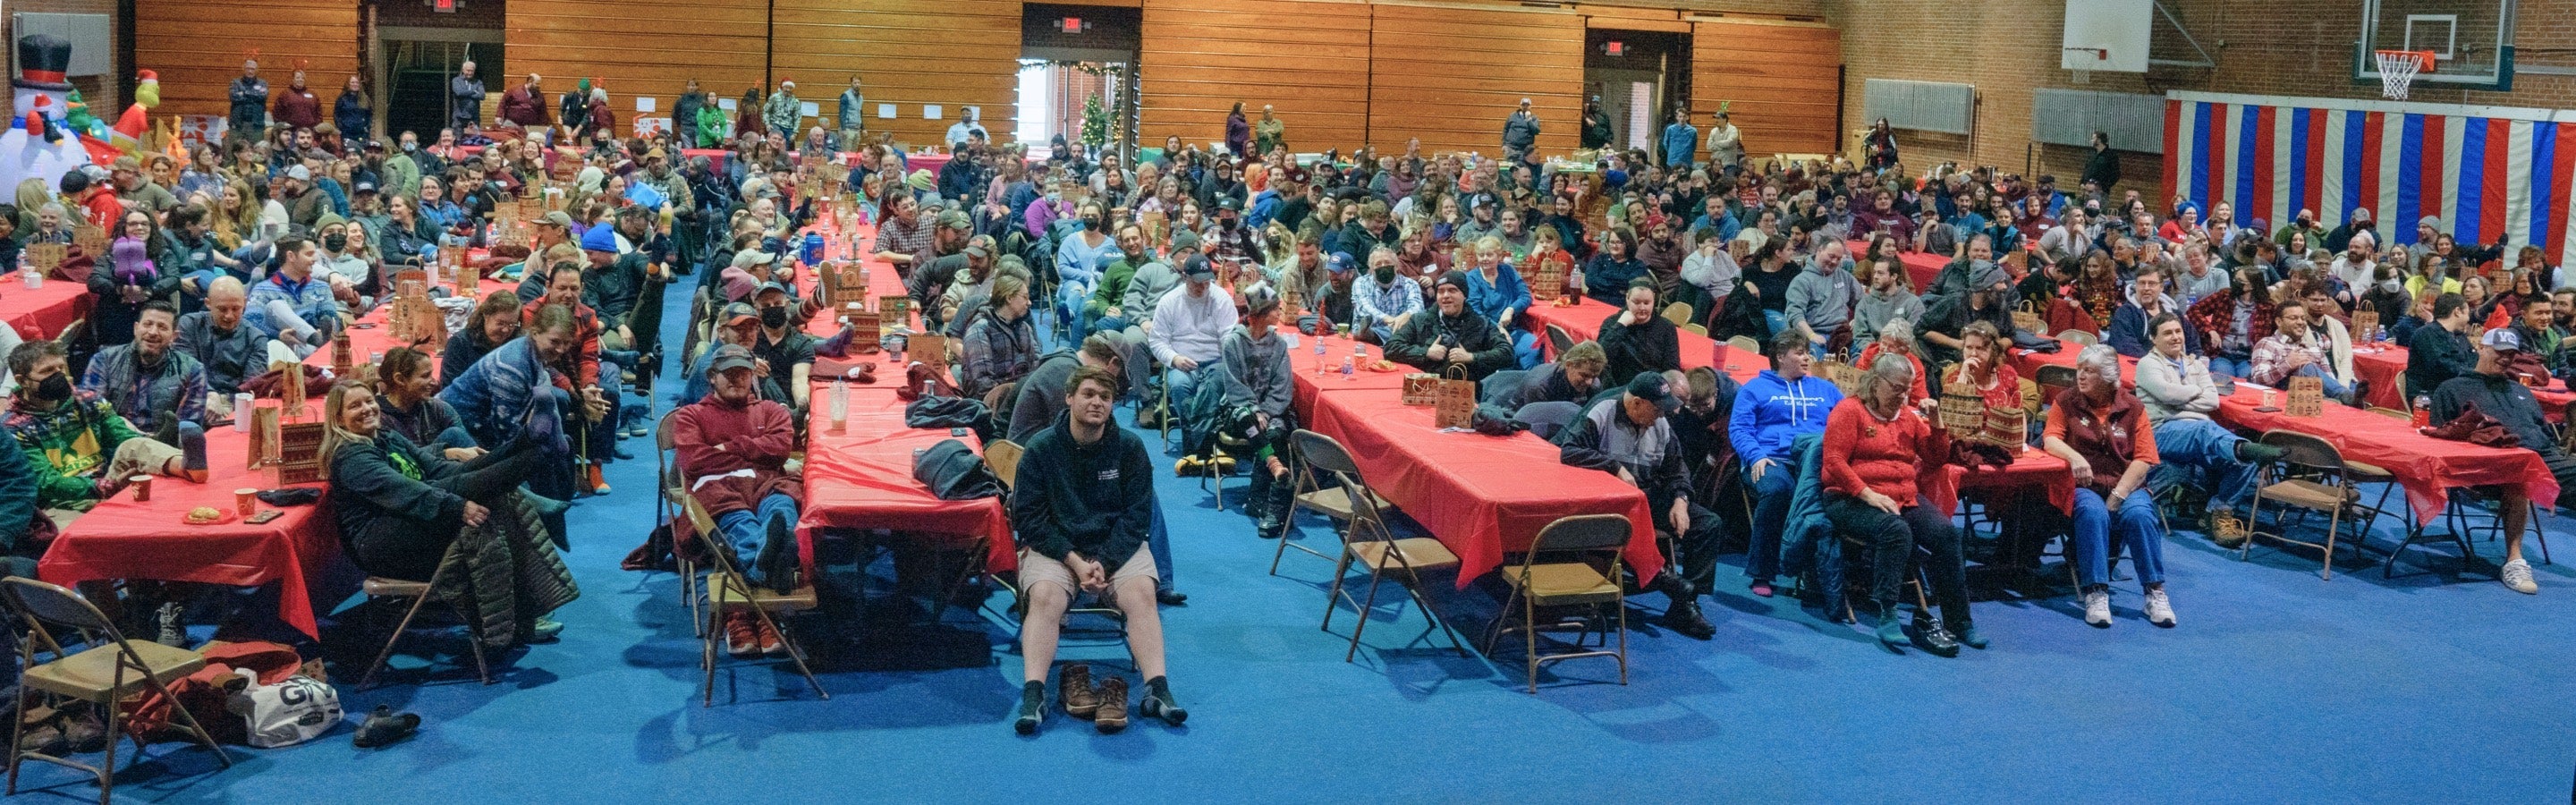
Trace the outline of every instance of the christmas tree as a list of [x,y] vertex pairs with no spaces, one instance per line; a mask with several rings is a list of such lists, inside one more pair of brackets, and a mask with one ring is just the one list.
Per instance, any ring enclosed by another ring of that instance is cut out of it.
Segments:
[[1105,145],[1109,138],[1110,118],[1098,94],[1092,94],[1086,100],[1084,108],[1082,130],[1080,140],[1087,149],[1095,154]]

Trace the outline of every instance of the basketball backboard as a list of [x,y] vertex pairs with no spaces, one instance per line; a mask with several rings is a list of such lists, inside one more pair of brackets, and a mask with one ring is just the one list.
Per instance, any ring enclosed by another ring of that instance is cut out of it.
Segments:
[[2061,55],[2061,70],[2145,73],[2148,66],[2150,35],[2154,11],[2153,0],[2067,0]]
[[2515,0],[2362,0],[2362,34],[2352,57],[2355,81],[2377,83],[2380,77],[2374,52],[2384,50],[2429,51],[2434,55],[2434,67],[2413,78],[2416,91],[2448,89],[2510,90],[2514,57],[2513,32]]

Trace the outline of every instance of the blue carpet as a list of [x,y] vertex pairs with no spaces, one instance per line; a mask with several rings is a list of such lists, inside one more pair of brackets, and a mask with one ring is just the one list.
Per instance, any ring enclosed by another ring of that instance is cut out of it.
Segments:
[[[1472,801],[1753,800],[1791,802],[1998,801],[2556,801],[2569,790],[2576,706],[2576,571],[2540,566],[2541,596],[2511,594],[2485,571],[2395,579],[2348,561],[2333,581],[2319,581],[2312,555],[2259,549],[2248,563],[2188,533],[2166,547],[2179,629],[2146,625],[2134,581],[2116,584],[2114,629],[2086,627],[2072,598],[1976,606],[1994,648],[1953,659],[1888,655],[1856,627],[1830,624],[1786,598],[1756,599],[1743,591],[1739,555],[1726,558],[1714,603],[1715,641],[1683,639],[1645,623],[1661,596],[1646,596],[1632,615],[1630,686],[1606,659],[1555,666],[1532,697],[1508,640],[1497,664],[1449,653],[1411,607],[1382,607],[1354,664],[1342,663],[1350,612],[1319,631],[1330,564],[1292,552],[1276,578],[1265,574],[1274,543],[1255,538],[1236,504],[1220,514],[1195,480],[1160,478],[1187,607],[1166,609],[1175,692],[1194,715],[1182,730],[1145,720],[1111,737],[1057,715],[1035,739],[1009,731],[1021,667],[1010,624],[961,608],[928,628],[892,598],[888,569],[834,573],[824,612],[797,621],[832,698],[819,702],[790,667],[722,660],[713,709],[699,706],[698,649],[672,575],[619,572],[617,562],[651,527],[649,459],[611,467],[616,494],[574,510],[572,563],[584,596],[556,616],[570,625],[562,641],[510,657],[496,686],[478,686],[464,657],[398,655],[390,685],[349,693],[375,637],[361,617],[327,632],[351,719],[381,703],[423,715],[421,735],[393,749],[354,750],[345,728],[308,746],[269,751],[232,748],[238,765],[221,772],[204,752],[164,742],[121,778],[126,799],[179,802],[463,802],[489,799],[616,803],[820,797],[872,801],[992,801],[1132,792],[1175,801]],[[91,801],[96,790],[66,770],[28,765],[23,802]],[[1433,579],[1438,606],[1472,641],[1496,603],[1480,587],[1461,592]],[[1075,634],[1063,657],[1127,668],[1124,646]],[[666,345],[676,355],[683,294],[673,288]],[[1330,538],[1310,520],[1313,545]]]

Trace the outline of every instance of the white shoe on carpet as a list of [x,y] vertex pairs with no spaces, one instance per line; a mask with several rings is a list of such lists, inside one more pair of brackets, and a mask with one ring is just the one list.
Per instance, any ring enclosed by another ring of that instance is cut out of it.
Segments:
[[2510,589],[2525,594],[2537,594],[2538,588],[2531,567],[2526,560],[2517,559],[2503,565],[2499,578],[2501,582]]
[[2147,591],[2145,608],[2147,619],[2156,626],[2170,628],[2177,623],[2166,590],[2161,587]]
[[2097,589],[2083,593],[2084,620],[2089,624],[2098,628],[2109,628],[2112,624],[2108,590]]

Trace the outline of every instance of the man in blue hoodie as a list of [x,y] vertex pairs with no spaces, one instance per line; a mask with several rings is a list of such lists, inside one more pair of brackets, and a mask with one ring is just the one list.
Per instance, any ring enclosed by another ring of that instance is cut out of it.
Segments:
[[1773,593],[1772,581],[1779,572],[1781,540],[1796,478],[1776,467],[1796,437],[1823,432],[1829,413],[1844,397],[1833,383],[1807,373],[1813,357],[1805,336],[1794,329],[1775,335],[1765,349],[1774,367],[1741,386],[1729,420],[1729,438],[1742,463],[1745,484],[1753,490],[1756,503],[1747,566],[1751,592],[1766,598]]
[[1663,151],[1664,164],[1668,167],[1687,170],[1694,164],[1699,142],[1699,131],[1689,123],[1688,110],[1677,105],[1672,112],[1672,122],[1662,131],[1660,144]]

